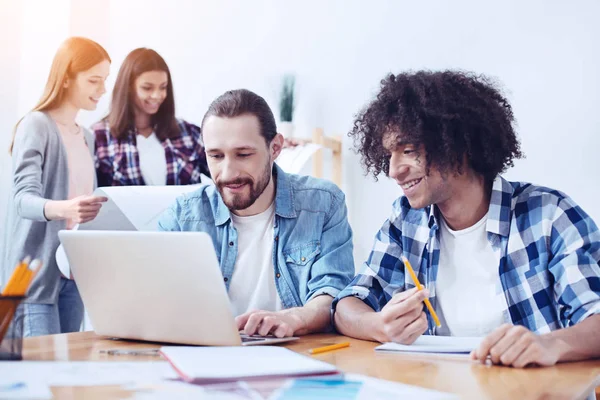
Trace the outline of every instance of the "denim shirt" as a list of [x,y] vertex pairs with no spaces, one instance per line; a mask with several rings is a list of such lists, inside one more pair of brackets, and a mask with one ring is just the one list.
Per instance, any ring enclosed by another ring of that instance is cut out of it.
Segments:
[[[284,308],[299,307],[317,296],[325,294],[334,297],[349,284],[354,274],[352,232],[347,219],[347,209],[343,192],[331,182],[311,177],[288,174],[275,165],[274,176],[276,189],[273,252],[273,261],[276,287]],[[215,186],[209,185],[182,196],[161,216],[158,226],[161,231],[203,231],[211,236],[227,290],[231,282],[238,251],[238,234],[232,223],[230,211],[223,201]]]

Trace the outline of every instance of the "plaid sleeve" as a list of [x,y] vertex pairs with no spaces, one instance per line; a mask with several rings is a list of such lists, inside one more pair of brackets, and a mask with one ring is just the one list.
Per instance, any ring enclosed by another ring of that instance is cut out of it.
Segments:
[[402,220],[400,203],[398,199],[394,204],[392,216],[386,221],[376,235],[372,249],[367,261],[363,265],[363,269],[344,290],[342,290],[334,300],[332,307],[334,311],[339,301],[345,297],[352,296],[359,298],[376,311],[380,311],[390,299],[396,290],[404,288],[404,268],[401,260],[402,250],[402,233],[401,228]]
[[[198,126],[184,121],[184,123],[188,132],[194,141],[195,147],[194,151],[196,152],[197,156],[194,167],[194,175],[204,174],[208,177],[211,177],[210,172],[208,168],[206,155],[203,143],[201,132],[201,128]],[[198,182],[200,181],[198,178]]]
[[108,147],[109,145],[110,134],[108,130],[103,124],[99,123],[92,127],[94,133],[95,143],[95,163],[98,185],[100,187],[111,186],[113,183],[113,178],[112,159],[110,155]]
[[600,233],[594,221],[578,206],[567,196],[559,201],[552,224],[551,245],[552,258],[549,262],[548,268],[555,280],[554,287],[555,297],[559,305],[560,318],[563,326],[570,326],[580,322],[589,316],[595,314],[600,314]]

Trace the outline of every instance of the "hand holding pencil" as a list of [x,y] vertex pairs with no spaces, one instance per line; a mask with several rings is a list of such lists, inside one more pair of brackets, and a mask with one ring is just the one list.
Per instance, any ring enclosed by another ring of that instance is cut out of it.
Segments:
[[406,274],[411,277],[416,287],[408,290],[403,290],[393,295],[389,302],[381,310],[377,326],[380,327],[379,340],[383,342],[394,342],[407,345],[411,344],[421,335],[427,331],[428,327],[428,322],[426,314],[423,310],[423,303],[425,303],[435,322],[439,325],[439,321],[428,299],[429,291],[421,285],[408,260],[402,256]]

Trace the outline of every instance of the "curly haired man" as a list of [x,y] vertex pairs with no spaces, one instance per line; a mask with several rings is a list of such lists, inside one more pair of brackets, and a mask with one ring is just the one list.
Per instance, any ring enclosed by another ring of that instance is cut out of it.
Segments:
[[[383,173],[396,181],[405,194],[394,202],[391,215],[376,235],[372,251],[361,272],[333,301],[335,327],[343,334],[367,340],[412,344],[421,334],[483,337],[480,346],[471,353],[473,359],[518,367],[533,365],[547,366],[562,361],[580,360],[600,356],[600,234],[595,223],[571,198],[559,191],[527,183],[507,181],[500,175],[522,155],[514,127],[512,107],[493,82],[483,76],[458,71],[420,72],[387,76],[382,82],[379,94],[358,116],[351,132],[367,172],[377,176]],[[404,256],[409,260],[426,289],[418,291],[400,259]],[[423,300],[428,296],[442,323],[439,329],[423,306]]]

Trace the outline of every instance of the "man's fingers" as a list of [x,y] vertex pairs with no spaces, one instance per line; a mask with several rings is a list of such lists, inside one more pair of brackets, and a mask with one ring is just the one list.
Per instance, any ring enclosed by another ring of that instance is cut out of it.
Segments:
[[271,332],[272,328],[278,325],[279,321],[273,316],[265,316],[262,320],[260,326],[258,330],[258,335],[262,336],[266,336]]
[[281,323],[273,333],[276,337],[280,338],[293,336],[293,332],[294,333],[292,329],[289,325],[285,323]]
[[400,332],[395,336],[393,341],[399,343],[408,345],[413,343],[418,337],[426,331],[428,327],[427,318],[424,312],[421,312],[415,320],[408,322]]
[[427,318],[424,312],[422,312],[418,319],[414,321],[406,327],[404,337],[404,344],[412,344],[420,336],[427,331],[428,327],[428,323]]
[[397,305],[385,311],[388,313],[384,316],[384,323],[402,326],[406,326],[418,318],[421,313],[422,313],[423,309],[422,307],[415,307],[408,310]]
[[235,319],[237,327],[238,330],[242,330],[245,326],[249,317],[252,313],[250,312],[239,315]]
[[403,334],[406,328],[415,321],[419,319],[422,312],[421,310],[416,310],[416,313],[411,313],[403,316],[389,323],[384,325],[384,330],[386,334],[391,341],[395,341],[399,339]]
[[258,328],[261,323],[264,316],[264,314],[262,313],[253,313],[248,319],[246,324],[244,327],[244,332],[249,335],[251,335],[255,334],[258,329]]
[[402,291],[397,293],[393,295],[389,302],[386,304],[394,304],[402,302],[416,293],[417,293],[418,290],[415,286],[414,288]]
[[384,313],[383,316],[384,322],[390,322],[395,319],[399,318],[406,314],[408,314],[412,311],[417,310],[423,310],[423,300],[428,296],[428,291],[423,290],[415,292],[412,296],[405,299],[404,301],[391,304],[387,304],[382,311]]
[[493,345],[490,349],[490,354],[491,360],[493,364],[501,364],[501,358],[506,352],[509,349],[524,335],[529,331],[521,326],[513,326],[499,339],[497,343]]
[[[499,362],[501,364],[509,366],[513,364],[518,358],[529,346],[532,342],[532,338],[528,335],[522,335],[507,349],[500,355]],[[494,351],[493,347],[491,351]]]
[[518,357],[513,361],[511,365],[516,368],[523,368],[531,364],[537,363],[535,356],[536,350],[530,345],[524,349]]
[[490,353],[491,348],[498,342],[513,325],[509,324],[504,324],[484,338],[475,352],[475,359],[477,359],[484,363],[487,359],[487,357]]

